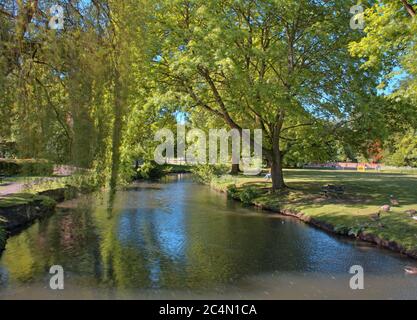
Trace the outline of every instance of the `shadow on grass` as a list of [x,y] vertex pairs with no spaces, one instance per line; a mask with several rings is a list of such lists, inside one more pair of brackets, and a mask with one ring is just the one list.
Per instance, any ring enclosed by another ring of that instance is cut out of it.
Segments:
[[[253,178],[255,177],[240,176],[238,179],[238,185],[243,188],[254,187],[261,190],[262,196],[272,199],[277,198],[282,202],[286,204],[299,205],[308,205],[317,208],[327,204],[333,204],[360,209],[364,209],[370,206],[375,206],[377,209],[386,204],[390,204],[390,196],[392,195],[397,198],[402,206],[417,205],[417,177],[409,175],[377,173],[364,173],[337,171],[324,171],[302,170],[298,171],[290,170],[286,172],[286,181],[290,188],[284,191],[272,194],[268,194],[272,184],[261,177]],[[326,198],[322,195],[321,190],[323,186],[328,184],[341,185],[345,187],[345,194],[337,198]]]

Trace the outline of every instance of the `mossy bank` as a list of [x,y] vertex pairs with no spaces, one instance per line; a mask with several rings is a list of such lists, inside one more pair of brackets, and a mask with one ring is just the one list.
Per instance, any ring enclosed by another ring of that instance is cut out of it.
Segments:
[[4,249],[7,235],[15,233],[34,223],[37,220],[51,215],[55,210],[57,203],[76,198],[80,192],[78,188],[69,185],[63,187],[45,190],[35,193],[30,193],[14,194],[0,198],[0,252]]

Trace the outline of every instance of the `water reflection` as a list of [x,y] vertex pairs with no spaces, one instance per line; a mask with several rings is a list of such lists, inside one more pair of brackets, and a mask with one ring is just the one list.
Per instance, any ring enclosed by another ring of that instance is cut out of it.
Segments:
[[[142,183],[117,193],[114,199],[105,194],[98,196],[90,196],[68,203],[49,219],[42,221],[10,240],[0,262],[0,297],[9,297],[17,292],[38,295],[47,286],[49,267],[56,264],[62,265],[66,272],[66,287],[77,288],[79,294],[86,295],[91,288],[97,292],[106,292],[105,297],[120,297],[125,290],[167,292],[216,293],[233,291],[232,298],[240,297],[260,290],[261,294],[281,289],[291,292],[282,282],[296,283],[292,279],[321,279],[319,283],[324,284],[323,280],[346,279],[349,267],[354,264],[361,264],[368,273],[375,277],[375,288],[384,283],[388,288],[394,286],[387,279],[393,278],[398,288],[398,295],[414,295],[417,287],[416,278],[404,278],[402,272],[403,265],[413,263],[397,255],[377,249],[363,249],[350,241],[340,240],[293,220],[266,216],[227,200],[224,196],[194,183],[189,178],[159,183]],[[298,290],[305,289],[301,280]],[[345,294],[349,294],[347,286],[343,286]],[[318,289],[312,285],[313,293]]]

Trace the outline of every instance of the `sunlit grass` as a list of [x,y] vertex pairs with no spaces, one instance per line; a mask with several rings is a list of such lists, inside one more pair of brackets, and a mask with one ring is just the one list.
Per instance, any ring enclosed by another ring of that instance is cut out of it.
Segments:
[[[271,183],[262,177],[250,177],[244,176],[234,177],[228,176],[216,179],[212,182],[214,187],[226,191],[228,186],[235,184],[240,191],[250,187],[254,187],[259,190],[259,194],[253,199],[252,203],[276,211],[289,209],[313,217],[317,220],[348,229],[361,227],[366,232],[370,232],[386,240],[395,241],[410,250],[417,250],[417,222],[405,212],[411,209],[417,210],[417,175],[393,173],[380,173],[372,172],[364,173],[328,170],[285,170],[286,182],[290,189],[276,193],[270,193]],[[321,192],[321,188],[326,184],[343,185],[346,190],[345,194],[339,198],[326,199]],[[371,216],[378,212],[383,205],[390,204],[390,195],[399,200],[400,206],[392,207],[391,212],[383,213],[379,221],[372,221]]]

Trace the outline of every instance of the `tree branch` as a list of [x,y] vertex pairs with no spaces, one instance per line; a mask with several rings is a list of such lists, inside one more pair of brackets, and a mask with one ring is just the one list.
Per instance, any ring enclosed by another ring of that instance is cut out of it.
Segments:
[[224,119],[224,115],[220,112],[219,111],[214,109],[207,104],[201,101],[197,96],[194,91],[191,87],[184,84],[184,86],[186,89],[186,90],[190,95],[197,105],[201,106],[202,107],[208,111],[223,119]]
[[305,126],[310,126],[315,124],[312,122],[310,123],[308,123],[300,124],[288,127],[282,129],[281,132],[282,132],[292,129]]
[[403,4],[405,8],[410,15],[411,17],[415,17],[416,16],[416,12],[412,5],[406,0],[401,0],[401,1]]
[[15,16],[8,12],[4,9],[0,7],[0,13],[5,15],[9,17],[10,18],[15,19]]
[[213,80],[210,76],[207,70],[203,69],[204,68],[199,68],[199,71],[204,78],[205,78],[211,89],[213,93],[215,99],[221,110],[221,114],[223,114],[223,117],[227,124],[232,128],[237,129],[240,131],[243,129],[233,120],[228,112],[226,107],[217,89]]
[[35,78],[35,81],[44,89],[46,96],[47,101],[51,108],[53,109],[56,116],[57,121],[59,122],[64,131],[71,144],[72,140],[71,136],[65,124],[60,117],[60,116],[59,112],[55,106],[52,102],[48,91],[45,85],[37,78]]

